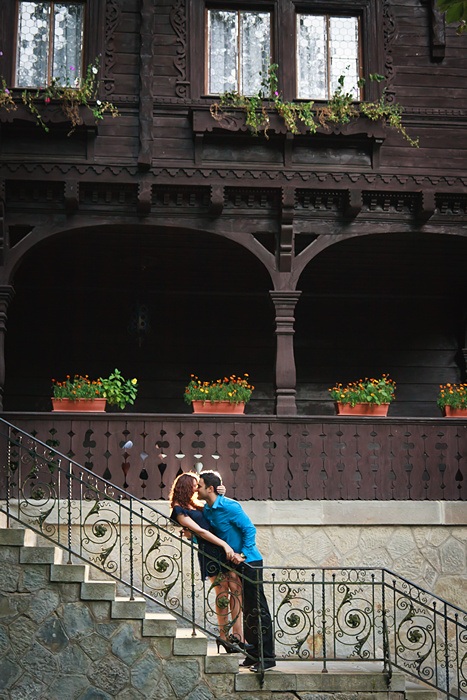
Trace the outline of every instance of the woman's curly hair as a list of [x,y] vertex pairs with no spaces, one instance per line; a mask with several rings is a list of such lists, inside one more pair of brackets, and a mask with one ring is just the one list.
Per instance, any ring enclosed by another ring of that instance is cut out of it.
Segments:
[[179,475],[173,482],[169,496],[170,505],[174,508],[174,504],[177,504],[184,508],[202,510],[204,504],[197,500],[196,490],[193,490],[193,482],[198,483],[198,476],[192,472],[187,472]]

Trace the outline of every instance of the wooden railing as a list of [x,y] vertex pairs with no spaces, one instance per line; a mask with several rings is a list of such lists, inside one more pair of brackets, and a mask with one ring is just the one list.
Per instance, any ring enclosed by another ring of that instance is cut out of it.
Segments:
[[457,419],[435,419],[311,417],[298,417],[285,420],[269,416],[242,416],[234,418],[186,415],[126,414],[80,415],[45,413],[4,413],[5,419],[70,457],[100,476],[144,499],[167,499],[170,485],[177,474],[201,463],[204,469],[219,469],[231,496],[240,500],[327,500],[467,500],[467,422]]

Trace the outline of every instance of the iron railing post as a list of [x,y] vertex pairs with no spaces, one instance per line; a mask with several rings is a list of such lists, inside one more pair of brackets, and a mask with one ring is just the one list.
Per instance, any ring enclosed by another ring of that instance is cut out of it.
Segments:
[[72,532],[71,528],[72,512],[72,478],[73,472],[72,463],[70,459],[68,462],[68,469],[67,500],[67,535],[68,557],[68,564],[72,564]]

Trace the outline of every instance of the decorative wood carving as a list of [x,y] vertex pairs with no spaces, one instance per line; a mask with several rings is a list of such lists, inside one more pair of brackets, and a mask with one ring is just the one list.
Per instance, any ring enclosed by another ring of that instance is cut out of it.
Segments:
[[190,208],[203,209],[207,212],[209,208],[211,197],[210,187],[164,186],[154,186],[152,194],[152,205],[157,208],[173,208],[177,209],[184,208]]
[[392,11],[390,0],[383,0],[383,19],[384,41],[384,53],[385,59],[384,74],[386,78],[385,84],[387,100],[389,102],[394,102],[395,96],[395,92],[393,84],[394,80],[394,71],[392,51],[392,46],[396,33],[396,29],[394,17]]
[[176,51],[177,55],[174,61],[174,66],[179,74],[176,80],[175,93],[177,97],[184,98],[189,97],[189,91],[190,83],[187,79],[187,23],[186,0],[175,0],[170,13],[170,23],[176,35],[177,50]]
[[139,142],[138,167],[148,170],[152,162],[153,122],[153,67],[154,61],[153,44],[155,13],[153,0],[142,0],[140,16],[140,80],[139,103]]
[[114,38],[116,30],[119,24],[121,16],[123,0],[107,0],[105,7],[105,46],[103,83],[105,98],[108,99],[114,94],[114,83],[113,70],[116,62]]

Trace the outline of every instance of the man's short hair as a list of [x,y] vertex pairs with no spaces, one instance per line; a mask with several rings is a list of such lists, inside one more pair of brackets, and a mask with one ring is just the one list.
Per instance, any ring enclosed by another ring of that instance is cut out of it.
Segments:
[[222,478],[219,472],[212,470],[200,471],[199,477],[202,478],[206,487],[210,487],[210,486],[214,487],[215,494],[217,491],[217,487],[222,484]]

